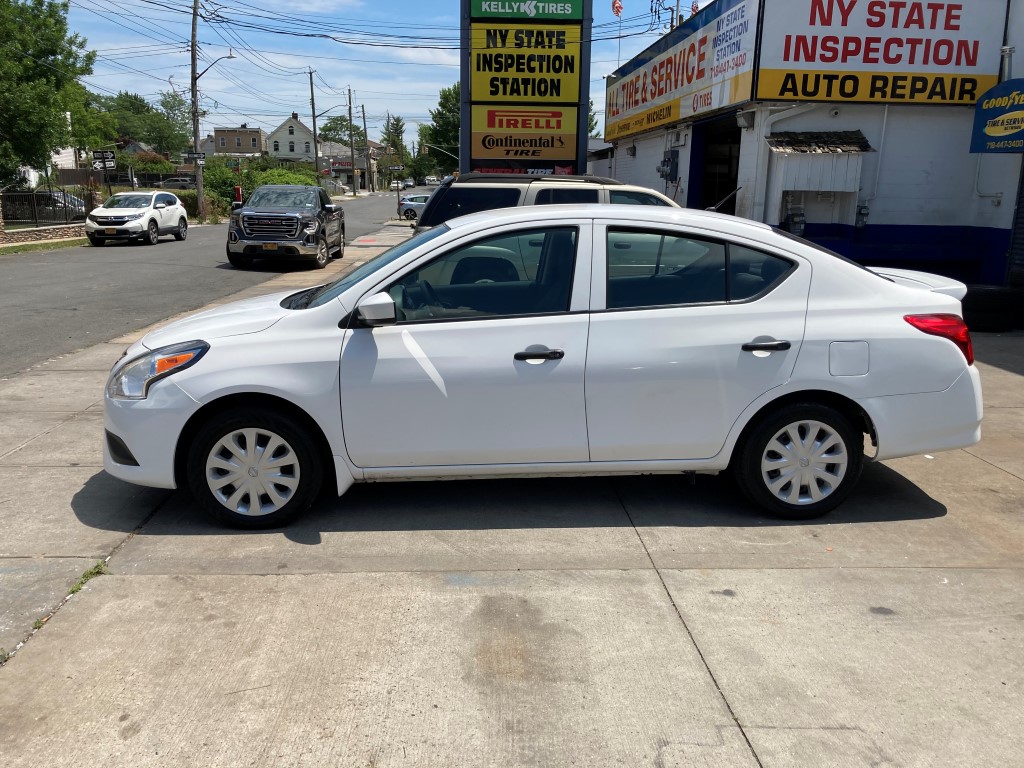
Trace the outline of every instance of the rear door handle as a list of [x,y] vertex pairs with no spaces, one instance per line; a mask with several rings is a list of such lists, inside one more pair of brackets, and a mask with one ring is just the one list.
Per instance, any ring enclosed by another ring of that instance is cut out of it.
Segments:
[[552,349],[548,350],[526,351],[518,352],[514,354],[514,359],[518,361],[541,360],[559,360],[564,358],[565,354],[563,350],[559,349]]
[[750,342],[743,344],[741,348],[744,351],[782,351],[791,349],[791,342],[784,340],[778,341]]

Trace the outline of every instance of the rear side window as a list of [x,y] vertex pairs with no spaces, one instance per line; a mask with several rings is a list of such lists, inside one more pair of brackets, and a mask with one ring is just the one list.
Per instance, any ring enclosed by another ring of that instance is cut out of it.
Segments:
[[652,194],[628,190],[609,190],[610,204],[645,205],[652,205],[669,207],[669,204],[664,200]]
[[726,301],[726,253],[724,244],[666,233],[631,230],[608,230],[607,308],[638,308],[698,303]]
[[515,187],[502,188],[488,187],[460,187],[453,185],[438,190],[431,198],[424,210],[420,222],[420,226],[435,226],[456,217],[487,210],[518,206],[521,190]]
[[559,188],[550,188],[548,189],[540,189],[537,193],[535,201],[536,205],[553,204],[599,203],[599,193],[597,189]]

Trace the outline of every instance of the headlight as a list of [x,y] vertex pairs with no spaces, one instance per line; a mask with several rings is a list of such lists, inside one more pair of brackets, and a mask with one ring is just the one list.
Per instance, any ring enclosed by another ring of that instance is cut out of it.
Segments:
[[89,221],[96,223],[98,220],[97,216],[91,213],[87,215],[87,217]]
[[147,214],[144,212],[140,212],[142,213],[131,214],[125,217],[127,221],[137,220],[145,216]]
[[112,371],[106,387],[106,394],[113,399],[141,400],[147,397],[150,386],[156,381],[192,366],[209,350],[209,343],[197,340],[163,347],[127,361],[119,362]]
[[310,220],[303,220],[302,224],[304,227],[304,231],[309,234],[313,234],[317,232],[319,226],[319,222],[315,219]]

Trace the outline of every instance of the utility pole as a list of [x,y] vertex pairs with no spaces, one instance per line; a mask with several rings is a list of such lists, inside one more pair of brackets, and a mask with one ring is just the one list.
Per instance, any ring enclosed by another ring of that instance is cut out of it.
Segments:
[[315,173],[317,186],[320,186],[320,172],[319,165],[317,128],[314,90],[313,83],[313,76],[314,72],[310,67],[309,72],[309,76],[312,120],[313,140],[314,172]]
[[353,196],[358,196],[358,174],[355,162],[354,129],[353,122],[352,101],[353,97],[351,87],[348,90],[348,116],[349,120],[350,156],[352,165],[353,191]]
[[[193,151],[197,153],[200,151],[200,139],[199,116],[197,61],[197,32],[199,5],[199,0],[193,0],[193,7],[191,29],[191,92],[193,132]],[[203,176],[203,166],[199,159],[193,158],[195,176],[197,208],[199,221],[203,221],[205,217],[205,206]]]
[[361,105],[365,144],[364,148],[365,162],[367,178],[367,187],[369,192],[375,191],[375,182],[374,177],[370,171],[370,161],[371,161],[365,109],[365,105]]

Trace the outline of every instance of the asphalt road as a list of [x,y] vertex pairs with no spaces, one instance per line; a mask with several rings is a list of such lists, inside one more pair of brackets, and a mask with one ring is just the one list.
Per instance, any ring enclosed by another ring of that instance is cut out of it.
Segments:
[[[197,309],[212,301],[267,280],[281,273],[309,270],[310,285],[319,281],[318,272],[301,263],[258,261],[252,270],[241,271],[231,268],[225,259],[226,225],[193,226],[183,243],[166,236],[154,247],[139,243],[107,245],[101,248],[85,246],[0,256],[0,377],[7,376],[63,354],[111,339],[181,312]],[[396,213],[394,193],[366,196],[344,202],[347,241],[376,230]]]

